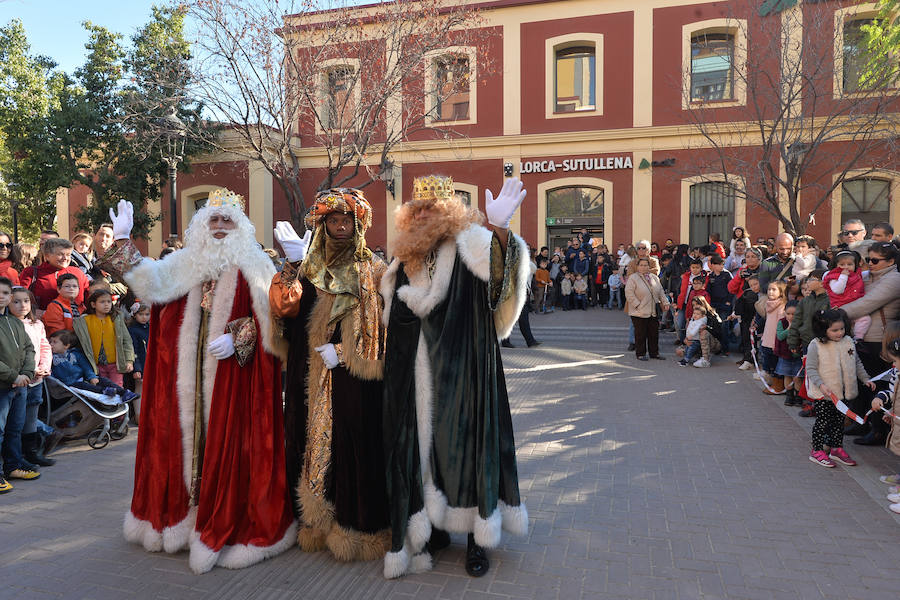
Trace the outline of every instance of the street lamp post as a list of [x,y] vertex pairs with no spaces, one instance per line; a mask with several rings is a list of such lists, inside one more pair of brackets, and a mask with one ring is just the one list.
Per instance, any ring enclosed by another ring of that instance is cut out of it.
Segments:
[[170,214],[170,236],[178,237],[179,232],[177,214],[177,198],[176,194],[177,180],[177,165],[183,158],[186,134],[186,128],[183,122],[177,117],[175,108],[171,106],[166,115],[158,120],[159,125],[166,142],[165,152],[162,158],[168,169],[170,200],[169,210]]
[[395,191],[394,172],[394,163],[389,159],[385,159],[381,166],[381,172],[379,178],[384,181],[388,192],[393,196]]

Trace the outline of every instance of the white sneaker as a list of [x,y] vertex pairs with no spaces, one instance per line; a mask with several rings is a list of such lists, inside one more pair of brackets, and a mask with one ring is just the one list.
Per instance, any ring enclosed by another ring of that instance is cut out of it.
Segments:
[[699,368],[706,368],[711,366],[711,364],[708,360],[704,358],[699,359],[693,363],[693,366]]
[[752,376],[753,379],[762,381],[762,379],[759,374],[760,373],[754,373]]
[[752,369],[753,367],[752,363],[748,362],[749,361],[744,361],[737,367],[741,370],[744,371]]
[[889,507],[890,510],[896,513],[900,514],[900,503],[894,503],[896,504],[891,504]]
[[900,493],[893,493],[887,495],[887,498],[890,502],[895,503],[900,503]]

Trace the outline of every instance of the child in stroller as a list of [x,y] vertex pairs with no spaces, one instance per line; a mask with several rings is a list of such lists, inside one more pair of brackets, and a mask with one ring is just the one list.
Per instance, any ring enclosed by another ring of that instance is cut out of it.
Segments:
[[51,371],[52,375],[45,380],[51,406],[50,422],[69,440],[87,435],[88,444],[94,448],[102,448],[112,439],[117,440],[125,436],[128,430],[127,417],[129,402],[139,396],[107,379],[100,377],[92,371],[86,358],[77,347],[77,339],[72,331],[62,330],[52,333],[49,340],[53,356]]
[[107,404],[119,404],[129,402],[138,396],[136,394],[93,372],[87,359],[77,346],[77,338],[71,330],[59,330],[50,335],[49,341],[53,355],[51,371],[53,377],[68,386],[74,388],[106,396],[100,400]]

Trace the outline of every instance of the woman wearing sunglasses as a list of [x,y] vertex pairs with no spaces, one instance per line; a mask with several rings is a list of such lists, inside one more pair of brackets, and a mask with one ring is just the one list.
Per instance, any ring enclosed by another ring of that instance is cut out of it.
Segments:
[[9,235],[5,231],[0,231],[0,277],[7,277],[15,286],[19,285],[19,279],[18,272],[13,268],[11,255],[13,248],[13,244]]
[[[900,274],[897,267],[900,252],[892,242],[874,242],[868,248],[868,278],[864,277],[865,285],[865,296],[842,306],[852,321],[866,315],[871,316],[871,324],[862,341],[857,347],[860,358],[868,373],[879,374],[890,368],[890,363],[881,357],[882,343],[886,329],[892,324],[900,320]],[[868,420],[872,428],[862,437],[858,438],[853,442],[863,445],[879,445],[884,443],[888,427],[878,418]],[[860,387],[861,394],[853,409],[862,411],[861,415],[867,411],[874,395],[868,388]]]

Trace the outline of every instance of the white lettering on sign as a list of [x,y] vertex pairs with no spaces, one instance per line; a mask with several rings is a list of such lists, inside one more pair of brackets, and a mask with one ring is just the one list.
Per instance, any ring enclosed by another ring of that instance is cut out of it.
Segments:
[[520,162],[520,174],[539,173],[550,173],[559,170],[565,172],[603,170],[626,169],[634,168],[631,156],[620,156],[607,158],[569,158],[558,162],[550,160]]

